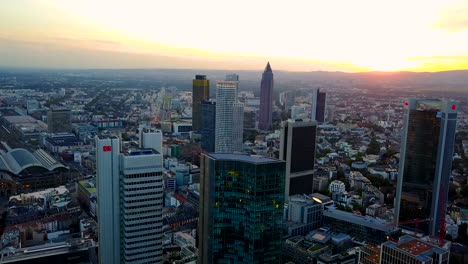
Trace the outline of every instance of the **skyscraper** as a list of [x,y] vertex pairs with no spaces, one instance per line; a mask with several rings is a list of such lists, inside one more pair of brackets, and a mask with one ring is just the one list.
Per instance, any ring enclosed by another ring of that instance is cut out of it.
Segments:
[[99,244],[100,263],[162,263],[162,204],[163,196],[162,155],[153,147],[161,144],[151,140],[143,141],[141,148],[125,149],[120,151],[119,138],[112,136],[97,136],[96,141],[98,200]]
[[301,121],[289,120],[284,123],[281,132],[280,155],[280,159],[286,161],[286,172],[285,195],[286,197],[297,194],[311,194],[313,191],[313,174],[315,158],[316,140],[316,131],[317,125],[316,121]]
[[141,146],[145,146],[145,148],[150,148],[154,149],[160,153],[162,153],[162,131],[157,129],[146,126],[140,126],[139,129],[139,145]]
[[202,154],[201,161],[201,178],[199,236],[199,262],[204,264],[219,263],[281,263],[281,244],[283,223],[284,183],[285,162],[278,160],[264,157],[241,154],[214,154]]
[[423,219],[432,218],[428,225],[424,223],[420,224],[420,229],[433,236],[437,235],[440,224],[441,210],[446,210],[441,203],[442,198],[447,202],[449,181],[450,177],[457,121],[457,103],[452,101],[417,99],[412,99],[405,102],[403,132],[401,144],[399,170],[395,203],[395,220],[400,221],[418,218]]
[[96,158],[97,180],[98,214],[99,239],[100,243],[99,248],[99,259],[101,264],[110,263],[120,263],[120,204],[118,199],[120,191],[120,169],[119,165],[120,141],[118,137],[96,137]]
[[323,123],[325,120],[326,99],[326,93],[322,92],[321,93],[319,89],[314,89],[312,93],[311,110],[311,120],[315,120],[320,123]]
[[211,100],[209,101],[202,101],[202,117],[201,140],[201,147],[204,151],[209,152],[215,152],[215,131],[216,125],[215,127],[216,121],[216,101]]
[[62,107],[53,107],[48,112],[47,116],[48,132],[51,133],[57,133],[70,132],[72,131],[71,120],[71,112],[69,109]]
[[192,130],[196,132],[200,132],[201,128],[202,119],[201,106],[202,102],[209,99],[209,91],[210,85],[209,80],[207,80],[205,75],[196,75],[193,81],[193,88],[192,93],[193,97],[192,104]]
[[216,98],[216,109],[215,140],[215,152],[220,153],[230,153],[242,150],[243,136],[243,104],[237,101],[238,81],[217,81]]
[[259,124],[259,130],[269,130],[272,128],[273,94],[274,81],[273,77],[273,73],[269,63],[269,61],[263,73],[261,82],[260,101]]

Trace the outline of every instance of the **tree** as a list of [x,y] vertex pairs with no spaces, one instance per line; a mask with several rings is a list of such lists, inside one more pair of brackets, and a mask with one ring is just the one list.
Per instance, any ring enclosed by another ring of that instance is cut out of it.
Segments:
[[372,137],[367,149],[367,154],[371,154],[378,155],[380,152],[380,145],[378,141],[377,141],[375,136],[372,136]]

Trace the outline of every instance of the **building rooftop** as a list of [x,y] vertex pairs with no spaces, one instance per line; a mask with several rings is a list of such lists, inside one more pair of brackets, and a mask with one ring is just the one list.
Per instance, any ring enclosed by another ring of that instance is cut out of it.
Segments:
[[352,213],[339,210],[334,206],[327,206],[323,213],[324,216],[330,217],[344,221],[359,225],[368,227],[386,232],[391,232],[394,228],[393,226],[389,225],[387,221],[382,219],[366,216],[357,215]]
[[37,166],[38,167],[42,167],[50,171],[54,170],[57,168],[67,168],[48,154],[48,153],[41,149],[39,149],[32,153],[25,149],[18,148],[16,149],[9,149],[8,152],[0,151],[0,170],[7,171],[13,174],[17,175],[25,169],[31,167]]
[[390,241],[384,243],[384,245],[392,248],[396,248],[408,253],[413,256],[417,259],[421,261],[427,261],[431,259],[434,253],[441,254],[449,253],[445,249],[435,246],[420,240],[408,235],[400,237],[399,242],[397,243]]
[[211,153],[206,156],[212,157],[213,159],[220,160],[240,161],[249,163],[258,164],[274,163],[278,163],[285,162],[280,160],[272,158],[257,155],[241,154],[216,153]]

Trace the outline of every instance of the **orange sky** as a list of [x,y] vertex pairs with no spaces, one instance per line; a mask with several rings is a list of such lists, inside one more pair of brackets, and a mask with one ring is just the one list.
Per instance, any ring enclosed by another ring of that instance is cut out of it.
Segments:
[[373,70],[396,71],[400,70],[431,71],[468,69],[468,1],[442,0],[438,1],[426,0],[359,0],[353,1],[339,0],[267,1],[261,0],[207,1],[113,1],[107,0],[53,1],[4,0],[0,9],[0,66],[70,68],[179,68],[210,69],[262,69],[268,59],[275,70],[306,71],[313,70],[366,71]]

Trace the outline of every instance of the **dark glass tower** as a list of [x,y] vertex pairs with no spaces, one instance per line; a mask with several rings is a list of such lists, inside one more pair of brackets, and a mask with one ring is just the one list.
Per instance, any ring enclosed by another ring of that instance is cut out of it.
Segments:
[[432,236],[438,235],[442,206],[441,200],[442,194],[447,202],[449,179],[450,177],[455,138],[457,115],[457,104],[451,101],[425,100],[411,99],[405,103],[403,133],[400,154],[399,175],[397,185],[397,193],[395,201],[395,221],[411,220],[416,218],[433,220],[420,225],[420,230]]
[[199,230],[199,263],[209,264],[216,263],[237,263],[241,264],[270,263],[281,263],[281,254],[284,194],[284,180],[285,162],[275,159],[257,156],[252,156],[244,154],[216,154],[202,154],[201,161],[201,184]]
[[201,147],[204,151],[209,152],[215,152],[215,135],[216,113],[216,102],[211,100],[209,101],[203,101],[201,106],[202,110],[202,117],[201,140]]
[[313,174],[315,158],[316,140],[316,133],[317,123],[314,121],[308,122],[289,120],[284,123],[281,133],[280,159],[286,161],[286,174],[285,193],[286,197],[297,194],[311,194],[313,191]]
[[210,84],[205,75],[197,75],[193,81],[192,99],[192,130],[198,133],[201,129],[201,106],[202,102],[209,99],[209,88]]
[[272,127],[272,115],[273,93],[274,81],[272,69],[271,68],[269,62],[268,62],[266,67],[263,73],[261,82],[260,101],[259,124],[259,130],[270,130]]
[[325,120],[326,98],[326,93],[322,92],[321,93],[319,89],[315,89],[312,94],[311,111],[311,119],[316,121],[322,124]]

